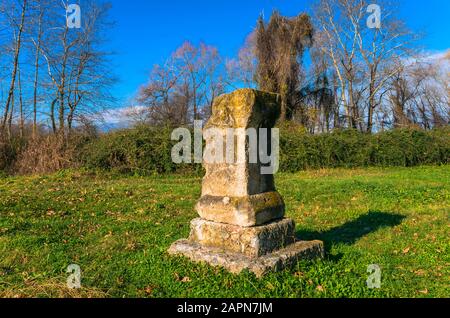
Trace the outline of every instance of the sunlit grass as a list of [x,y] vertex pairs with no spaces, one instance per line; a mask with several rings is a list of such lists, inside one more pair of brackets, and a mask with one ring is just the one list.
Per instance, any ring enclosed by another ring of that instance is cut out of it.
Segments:
[[[295,174],[281,174],[277,176],[278,189],[285,198],[288,216],[296,220],[300,239],[323,239],[327,249],[326,260],[310,263],[301,263],[291,270],[269,275],[260,281],[248,272],[237,276],[203,265],[194,265],[182,258],[169,257],[166,252],[172,241],[189,236],[189,221],[196,216],[194,205],[200,194],[201,178],[184,176],[150,177],[131,177],[80,172],[65,172],[50,176],[0,178],[0,296],[7,297],[437,297],[450,297],[449,215],[450,207],[450,166],[403,169],[343,169],[314,171]],[[71,264],[81,265],[83,289],[74,291],[64,287],[67,278],[66,267]],[[366,285],[369,264],[378,264],[382,269],[382,289],[370,290]]]

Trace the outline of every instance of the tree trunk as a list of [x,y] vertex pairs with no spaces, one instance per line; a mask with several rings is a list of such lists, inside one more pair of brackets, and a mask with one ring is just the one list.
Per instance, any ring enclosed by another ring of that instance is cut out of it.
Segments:
[[59,128],[59,133],[64,137],[65,131],[65,100],[66,78],[66,70],[68,57],[69,51],[68,53],[67,40],[67,36],[68,30],[67,25],[66,27],[63,39],[64,51],[64,55],[62,63],[61,78],[59,88],[59,104],[60,102],[58,114]]
[[19,111],[20,115],[19,124],[19,130],[20,138],[23,138],[24,136],[24,122],[23,103],[22,88],[21,75],[20,66],[18,69],[18,74],[19,102]]
[[19,30],[17,38],[14,56],[13,69],[11,77],[11,81],[9,90],[5,106],[5,111],[3,120],[1,130],[4,131],[8,118],[8,114],[11,103],[14,93],[15,84],[17,73],[19,58],[21,47],[22,35],[24,27],[26,8],[27,4],[27,0],[24,0],[23,3],[21,17],[21,21],[19,26]]
[[11,103],[10,111],[7,122],[8,122],[7,130],[8,134],[8,137],[10,141],[12,137],[12,121],[14,112],[15,100],[15,95],[13,94],[11,98],[11,100],[10,105]]
[[72,127],[73,123],[75,109],[71,107],[69,107],[70,109],[67,118],[67,123],[68,131],[69,135],[70,135],[72,131]]
[[35,70],[34,74],[33,93],[33,126],[32,137],[34,140],[37,136],[37,93],[39,74],[39,61],[41,45],[42,31],[42,23],[43,11],[40,7],[39,24],[38,37],[36,45],[35,58]]
[[373,123],[374,103],[374,99],[372,96],[369,100],[368,118],[367,127],[367,131],[370,135],[373,131]]
[[57,130],[55,116],[54,112],[56,103],[58,102],[58,98],[55,98],[52,102],[50,108],[50,116],[52,127],[53,133],[56,134],[57,132]]
[[356,130],[357,126],[358,117],[357,110],[356,106],[357,107],[354,102],[353,82],[351,81],[353,80],[349,80],[348,86],[349,104],[348,106],[351,111],[350,118],[351,128]]
[[371,134],[373,131],[373,115],[375,107],[375,80],[376,72],[374,68],[372,66],[371,71],[370,77],[369,94],[370,94],[369,99],[368,119],[367,124],[367,132]]

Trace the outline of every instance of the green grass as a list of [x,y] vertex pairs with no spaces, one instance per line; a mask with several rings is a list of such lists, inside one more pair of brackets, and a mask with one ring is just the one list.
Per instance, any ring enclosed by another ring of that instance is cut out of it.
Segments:
[[[304,239],[321,239],[326,243],[327,257],[322,261],[300,263],[290,270],[270,275],[259,280],[249,273],[236,276],[217,268],[193,264],[182,258],[172,258],[165,252],[173,241],[189,236],[189,220],[197,216],[193,207],[200,194],[201,178],[177,176],[161,177],[129,177],[113,175],[98,175],[86,172],[65,172],[50,176],[0,178],[0,296],[9,297],[450,297],[449,215],[450,207],[450,166],[403,169],[387,169],[327,170],[277,175],[278,188],[287,203],[287,215],[296,220],[300,237]],[[66,269],[69,264],[81,265],[83,289],[69,291],[65,286],[67,276]],[[374,291],[366,287],[367,267],[371,264],[378,264],[382,269],[382,288]]]

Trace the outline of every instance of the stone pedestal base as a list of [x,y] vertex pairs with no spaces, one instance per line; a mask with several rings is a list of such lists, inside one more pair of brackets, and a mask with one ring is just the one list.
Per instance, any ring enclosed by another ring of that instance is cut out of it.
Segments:
[[286,247],[295,242],[295,222],[289,219],[284,219],[261,226],[253,227],[245,227],[208,221],[198,218],[191,221],[191,233],[188,241],[197,243],[202,246],[216,248],[225,252],[242,254],[251,257],[259,257],[273,252]]
[[256,227],[243,227],[234,225],[212,222],[199,218],[191,221],[191,233],[188,240],[181,240],[173,244],[169,250],[169,254],[185,256],[195,262],[205,262],[211,265],[223,267],[234,274],[247,269],[260,277],[271,271],[278,271],[292,265],[299,260],[306,259],[322,258],[324,254],[323,242],[317,241],[307,242],[295,240],[295,222],[289,219],[284,219]]
[[181,240],[174,243],[169,250],[170,255],[184,256],[195,262],[204,262],[210,265],[223,267],[231,273],[238,274],[247,269],[258,277],[261,277],[271,272],[277,272],[294,265],[301,260],[309,260],[324,257],[324,250],[322,241],[314,241],[308,242],[302,241],[294,243],[285,248],[263,256],[255,258],[247,256],[243,254],[231,253],[227,253],[220,249],[202,246],[200,244],[186,240]]

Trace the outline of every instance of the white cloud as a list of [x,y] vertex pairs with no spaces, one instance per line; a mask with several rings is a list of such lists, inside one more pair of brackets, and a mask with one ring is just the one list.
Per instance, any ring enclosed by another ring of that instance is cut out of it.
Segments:
[[146,108],[145,106],[128,106],[126,107],[118,108],[105,111],[101,116],[102,119],[100,121],[102,125],[108,128],[120,128],[127,127],[138,121],[138,118],[143,117],[143,113],[145,112]]
[[442,51],[430,51],[422,53],[419,57],[414,59],[415,60],[409,59],[411,63],[417,62],[422,63],[429,63],[434,65],[438,65],[441,67],[441,71],[448,71],[450,67],[450,49]]

